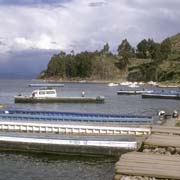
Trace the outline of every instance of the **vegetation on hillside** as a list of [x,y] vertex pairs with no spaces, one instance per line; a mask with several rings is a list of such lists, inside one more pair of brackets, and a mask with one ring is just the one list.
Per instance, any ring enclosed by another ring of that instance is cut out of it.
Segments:
[[43,72],[41,74],[40,78],[51,78],[65,80],[90,79],[88,80],[116,80],[116,81],[124,79],[132,81],[157,81],[161,82],[163,81],[180,82],[180,34],[166,39],[160,43],[154,42],[154,39],[144,39],[138,43],[136,48],[131,46],[127,39],[125,39],[121,42],[117,48],[117,53],[113,54],[110,50],[110,46],[107,42],[102,49],[98,51],[90,52],[86,51],[79,53],[75,54],[73,50],[69,55],[62,51],[59,53],[53,56],[49,62],[47,69]]

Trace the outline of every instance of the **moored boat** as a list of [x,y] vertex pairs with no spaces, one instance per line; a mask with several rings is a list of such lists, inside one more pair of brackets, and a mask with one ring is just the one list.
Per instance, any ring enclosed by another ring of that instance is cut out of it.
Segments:
[[154,98],[169,99],[175,99],[180,100],[180,92],[178,91],[155,91],[151,92],[147,92],[142,94],[142,98]]
[[121,82],[120,85],[123,86],[128,86],[132,84],[132,82],[131,82],[125,81],[127,82]]
[[137,95],[145,93],[150,93],[154,91],[152,90],[120,90],[116,92],[118,93],[116,94],[121,95]]
[[15,103],[104,103],[104,96],[90,97],[58,97],[55,89],[44,89],[40,90],[34,90],[30,96],[25,96],[19,95],[14,97]]
[[118,86],[120,84],[116,83],[109,83],[108,86],[113,87],[114,86]]
[[138,83],[136,82],[131,83],[133,84],[131,84],[127,86],[131,88],[135,88],[139,87]]
[[163,88],[179,88],[179,86],[175,85],[163,85],[157,84],[156,87]]
[[53,83],[44,83],[40,84],[29,84],[29,87],[64,87],[64,84],[55,83],[51,84]]

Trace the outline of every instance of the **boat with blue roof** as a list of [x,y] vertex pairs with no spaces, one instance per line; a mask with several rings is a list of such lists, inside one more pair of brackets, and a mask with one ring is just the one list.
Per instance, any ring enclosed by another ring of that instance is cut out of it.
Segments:
[[142,94],[142,98],[154,98],[169,99],[173,99],[180,100],[180,91],[167,91],[161,90],[163,91],[159,91],[147,92]]

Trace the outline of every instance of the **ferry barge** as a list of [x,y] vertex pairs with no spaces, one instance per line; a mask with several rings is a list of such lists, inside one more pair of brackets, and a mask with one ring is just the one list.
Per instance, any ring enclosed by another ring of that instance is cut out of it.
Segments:
[[173,99],[180,100],[180,91],[153,91],[155,92],[151,92],[142,94],[142,98],[152,98],[167,99]]
[[116,94],[121,95],[139,95],[145,93],[150,93],[154,91],[150,90],[120,90],[116,92],[118,93]]
[[44,89],[40,90],[34,90],[30,96],[25,96],[19,95],[14,97],[15,104],[16,103],[104,103],[104,96],[90,97],[84,97],[86,96],[78,97],[58,97],[55,89]]

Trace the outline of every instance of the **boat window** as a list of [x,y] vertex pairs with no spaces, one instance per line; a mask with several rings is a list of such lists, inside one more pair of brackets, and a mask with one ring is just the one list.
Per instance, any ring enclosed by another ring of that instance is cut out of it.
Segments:
[[39,91],[40,96],[41,95],[44,95],[45,93],[45,91]]
[[46,94],[55,94],[55,91],[47,91]]

